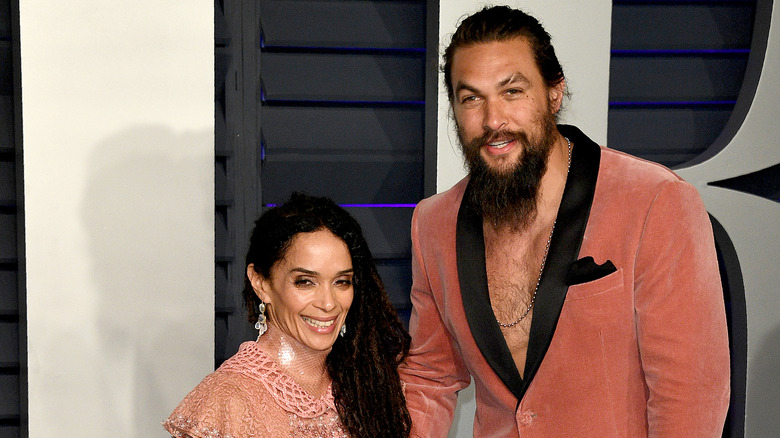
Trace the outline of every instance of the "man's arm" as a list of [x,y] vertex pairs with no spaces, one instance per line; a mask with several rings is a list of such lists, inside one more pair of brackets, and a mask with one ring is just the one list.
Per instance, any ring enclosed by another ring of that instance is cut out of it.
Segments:
[[466,387],[471,380],[449,331],[442,320],[442,313],[434,296],[420,247],[420,240],[418,234],[418,217],[420,206],[414,212],[412,223],[412,264],[413,282],[411,296],[413,307],[410,323],[410,331],[412,338],[412,345],[409,357],[399,370],[404,381],[407,404],[413,423],[412,436],[423,438],[446,437],[451,426],[457,399],[457,392]]
[[684,181],[674,181],[661,188],[648,212],[637,255],[634,288],[637,333],[643,370],[648,390],[648,424],[650,437],[720,437],[729,402],[730,380],[728,337],[722,289],[710,221],[696,189]]

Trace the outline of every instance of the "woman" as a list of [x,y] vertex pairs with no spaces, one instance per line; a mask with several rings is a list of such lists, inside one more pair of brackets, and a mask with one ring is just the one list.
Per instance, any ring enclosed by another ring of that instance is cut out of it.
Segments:
[[259,331],[257,342],[243,342],[238,353],[202,381],[181,403],[163,424],[174,437],[282,437],[286,436],[371,437],[408,437],[411,425],[397,369],[409,351],[409,337],[388,299],[359,225],[347,212],[326,198],[294,194],[285,204],[268,210],[256,221],[246,261],[247,276],[243,293],[251,321]]

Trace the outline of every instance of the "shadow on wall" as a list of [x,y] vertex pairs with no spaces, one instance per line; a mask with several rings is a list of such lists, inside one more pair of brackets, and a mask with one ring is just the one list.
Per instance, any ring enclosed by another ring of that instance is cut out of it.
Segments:
[[101,412],[93,414],[121,436],[164,436],[160,423],[191,388],[212,369],[213,361],[213,175],[213,134],[211,130],[178,134],[160,126],[139,126],[116,134],[100,142],[90,160],[90,174],[81,207],[83,222],[87,233],[96,306],[93,313],[98,364],[92,364],[98,375],[88,377],[96,381]]

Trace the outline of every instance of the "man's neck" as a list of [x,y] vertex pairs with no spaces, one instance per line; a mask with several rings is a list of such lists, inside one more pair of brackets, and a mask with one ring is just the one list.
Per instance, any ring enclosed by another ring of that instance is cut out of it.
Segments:
[[546,170],[540,182],[540,189],[537,204],[536,218],[533,222],[539,225],[545,226],[555,221],[562,197],[568,175],[570,163],[570,152],[574,145],[561,135],[557,133],[555,142],[550,153]]

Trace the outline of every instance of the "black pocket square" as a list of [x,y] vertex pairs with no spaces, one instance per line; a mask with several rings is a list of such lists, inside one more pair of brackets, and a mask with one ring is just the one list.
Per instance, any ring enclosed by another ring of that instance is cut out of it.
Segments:
[[617,270],[613,263],[609,260],[600,265],[596,264],[592,256],[587,256],[572,263],[569,268],[566,278],[566,285],[569,286],[593,281],[611,274]]

